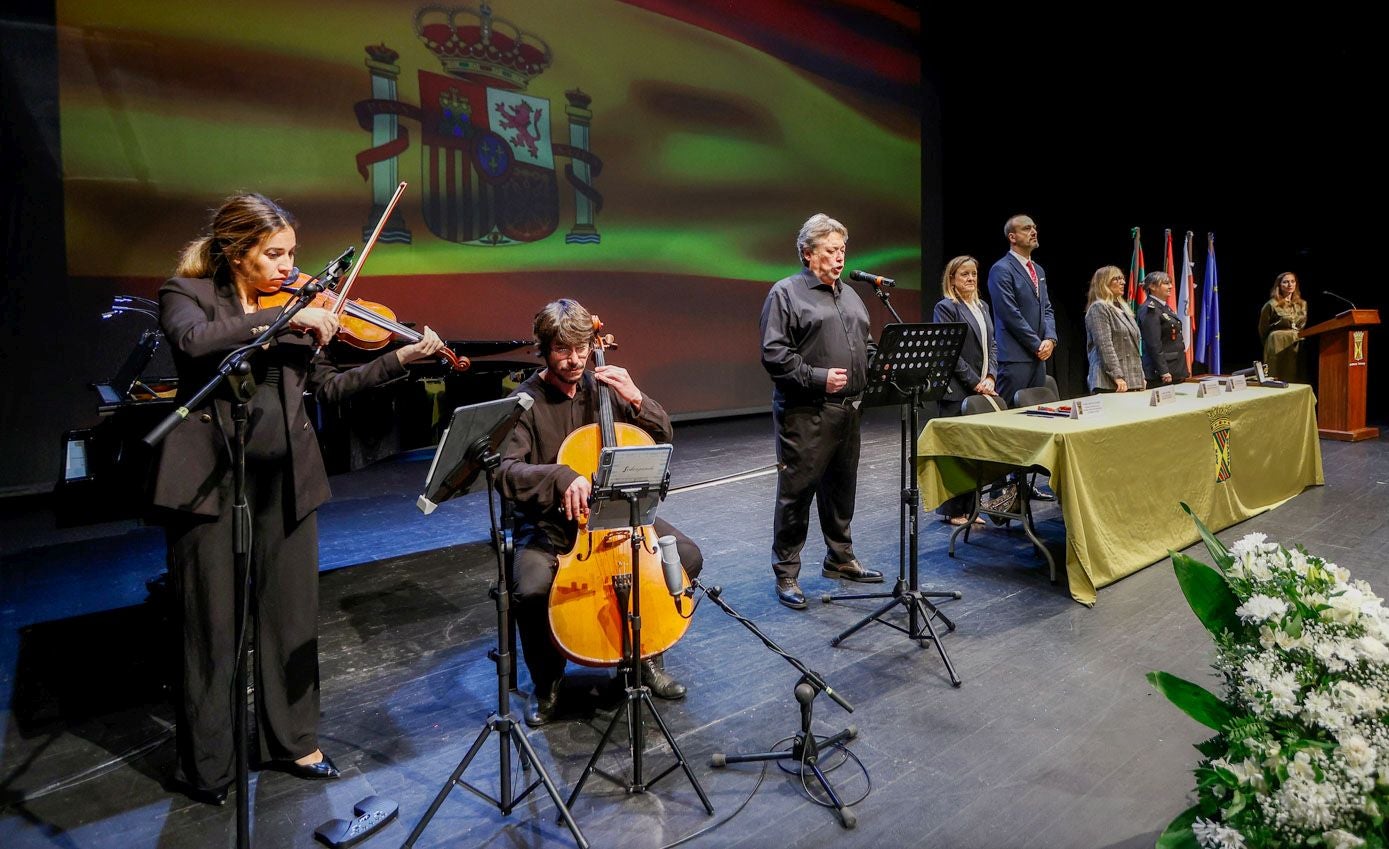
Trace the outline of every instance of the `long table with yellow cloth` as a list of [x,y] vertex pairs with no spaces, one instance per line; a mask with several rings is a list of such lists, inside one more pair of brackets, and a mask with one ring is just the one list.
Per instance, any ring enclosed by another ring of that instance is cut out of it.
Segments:
[[1212,530],[1220,530],[1280,505],[1307,487],[1324,483],[1312,387],[1296,383],[1284,389],[1257,387],[1198,398],[1196,383],[1178,385],[1175,399],[1150,407],[1150,392],[1103,395],[1102,412],[1073,419],[1027,415],[1022,409],[931,420],[918,438],[919,472],[923,508],[932,509],[954,495],[971,492],[981,462],[986,480],[1002,475],[1008,466],[1036,466],[1048,471],[1066,527],[1066,570],[1073,599],[1093,606],[1097,590],[1198,541],[1195,525],[1179,506],[1184,500]]

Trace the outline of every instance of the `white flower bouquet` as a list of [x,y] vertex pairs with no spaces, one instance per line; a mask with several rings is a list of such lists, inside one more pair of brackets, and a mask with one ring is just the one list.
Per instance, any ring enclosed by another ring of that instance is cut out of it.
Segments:
[[1163,672],[1148,673],[1149,682],[1189,716],[1218,733],[1196,746],[1204,757],[1195,770],[1197,803],[1172,821],[1158,841],[1157,849],[1236,849],[1240,847],[1312,847],[1385,849],[1389,844],[1385,815],[1389,810],[1389,628],[1389,613],[1367,583],[1301,548],[1289,550],[1259,534],[1249,534],[1227,550],[1192,513],[1216,569],[1178,553],[1171,554],[1178,581],[1194,613],[1212,635],[1217,649],[1216,671],[1224,680],[1224,699],[1193,683]]

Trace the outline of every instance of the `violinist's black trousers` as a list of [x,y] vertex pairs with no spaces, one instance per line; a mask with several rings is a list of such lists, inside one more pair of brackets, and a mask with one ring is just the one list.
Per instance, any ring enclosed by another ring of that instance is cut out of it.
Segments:
[[[254,690],[260,761],[297,759],[318,749],[319,689],[317,639],[318,591],[318,552],[316,513],[294,523],[285,487],[293,484],[283,464],[247,464],[247,494],[252,516],[252,576],[250,625],[254,640]],[[164,521],[169,551],[169,569],[183,634],[182,698],[177,699],[177,779],[198,788],[213,789],[228,785],[235,777],[233,719],[237,616],[230,506],[215,520],[184,513]]]

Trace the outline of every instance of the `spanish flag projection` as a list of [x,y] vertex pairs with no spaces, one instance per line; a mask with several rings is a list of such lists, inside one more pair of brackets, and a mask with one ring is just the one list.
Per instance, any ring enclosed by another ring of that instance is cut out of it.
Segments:
[[920,284],[919,16],[888,0],[676,3],[671,0],[498,0],[426,7],[374,0],[155,3],[59,0],[60,110],[69,277],[148,295],[170,274],[180,247],[201,231],[209,211],[235,190],[259,190],[298,215],[299,265],[311,273],[370,232],[399,181],[410,185],[353,290],[355,295],[390,305],[404,321],[430,325],[448,339],[525,339],[535,310],[555,297],[576,297],[601,317],[623,346],[615,357],[674,412],[714,412],[766,407],[771,389],[758,361],[757,312],[770,283],[797,270],[794,235],[807,216],[823,210],[850,229],[850,263],[900,280],[899,311],[916,314]]

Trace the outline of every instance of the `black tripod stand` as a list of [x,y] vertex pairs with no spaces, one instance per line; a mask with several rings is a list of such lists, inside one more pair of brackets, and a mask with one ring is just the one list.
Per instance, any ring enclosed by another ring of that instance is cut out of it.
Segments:
[[[438,503],[466,491],[482,468],[486,473],[489,516],[497,565],[497,585],[493,592],[497,614],[497,648],[489,653],[497,669],[497,709],[486,720],[481,731],[403,845],[407,849],[417,841],[451,790],[459,785],[495,806],[505,817],[537,787],[543,785],[580,849],[590,846],[510,709],[510,680],[513,660],[510,648],[510,598],[500,529],[493,499],[495,473],[501,461],[496,449],[522,413],[531,406],[532,400],[525,394],[457,409],[442,439],[429,475],[425,493],[417,502],[423,512],[432,513]],[[499,799],[492,796],[461,778],[492,732],[499,734]],[[523,770],[535,769],[537,776],[523,791],[514,794],[512,784],[512,745],[516,749]]]
[[[962,684],[932,622],[938,617],[950,632],[956,627],[929,599],[934,598],[961,599],[959,591],[924,591],[920,589],[918,556],[920,495],[915,475],[918,462],[916,443],[919,407],[925,402],[938,400],[945,390],[965,337],[965,325],[958,323],[899,324],[885,326],[876,355],[869,371],[869,384],[862,401],[866,407],[900,403],[902,407],[899,537],[899,575],[890,593],[822,595],[822,601],[888,598],[888,602],[831,640],[834,647],[871,622],[878,622],[900,631],[919,644],[928,640],[934,643],[948,672],[953,687]],[[908,624],[905,628],[881,617],[900,604],[907,609]],[[886,303],[886,293],[879,289],[880,296]]]
[[835,747],[839,747],[857,736],[857,728],[851,726],[831,736],[821,737],[814,734],[812,728],[814,698],[822,691],[848,712],[853,712],[853,707],[837,693],[816,673],[810,670],[798,659],[785,651],[767,636],[751,621],[741,615],[722,599],[721,587],[707,587],[696,579],[692,583],[690,592],[700,588],[723,611],[745,626],[769,648],[802,673],[794,688],[794,695],[800,706],[800,727],[789,750],[729,755],[717,752],[711,756],[711,767],[721,767],[737,763],[769,761],[791,761],[800,764],[802,772],[809,768],[835,809],[844,828],[849,829],[856,827],[856,818],[848,806],[838,795],[819,764],[822,754]]
[[[612,582],[620,611],[628,611],[622,629],[622,672],[625,684],[624,706],[615,712],[590,759],[569,797],[568,804],[573,805],[591,774],[596,773],[631,793],[644,793],[677,768],[682,769],[707,812],[712,815],[714,809],[670,731],[654,705],[649,688],[641,683],[640,668],[642,655],[641,626],[640,560],[645,542],[643,526],[653,523],[657,500],[667,491],[668,477],[664,464],[669,462],[669,445],[617,449],[633,457],[633,452],[664,450],[665,459],[656,478],[661,481],[659,488],[647,482],[616,486],[600,479],[595,485],[592,498],[595,506],[589,520],[589,529],[603,528],[604,501],[610,504],[625,502],[628,506],[631,547],[631,572],[614,576]],[[674,755],[675,762],[648,781],[644,779],[645,732],[642,711],[643,707],[649,712]],[[610,741],[619,721],[626,718],[633,777],[628,780],[599,769],[597,762]],[[599,478],[614,466],[609,454],[615,450],[607,447],[599,464]]]

